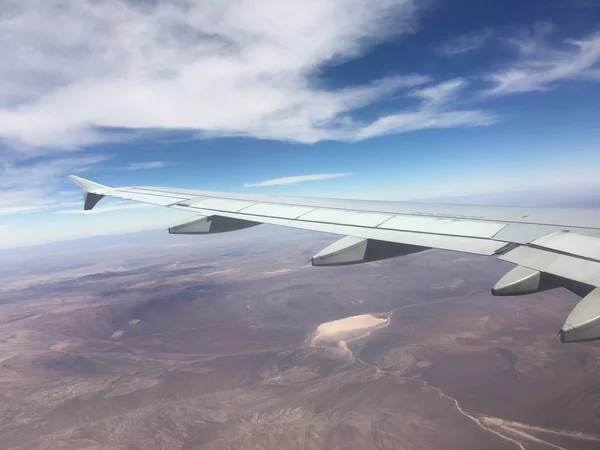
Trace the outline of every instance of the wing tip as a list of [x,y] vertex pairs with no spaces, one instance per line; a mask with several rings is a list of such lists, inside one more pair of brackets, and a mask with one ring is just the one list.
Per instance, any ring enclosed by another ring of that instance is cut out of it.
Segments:
[[80,177],[75,175],[68,175],[68,179],[81,188],[83,192],[84,204],[84,211],[92,210],[94,207],[104,196],[101,192],[105,190],[110,189],[109,187]]
[[83,190],[89,192],[93,192],[100,190],[110,189],[109,187],[83,178],[75,175],[68,175],[68,179],[77,185]]

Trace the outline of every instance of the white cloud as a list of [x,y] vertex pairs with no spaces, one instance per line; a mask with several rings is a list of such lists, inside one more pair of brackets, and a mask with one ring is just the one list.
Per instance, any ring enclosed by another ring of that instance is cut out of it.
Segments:
[[339,178],[349,176],[354,174],[352,173],[331,173],[327,174],[315,174],[296,176],[286,177],[273,179],[252,183],[248,183],[244,184],[244,187],[263,187],[270,186],[289,185],[298,183],[302,182],[326,180],[331,179]]
[[435,50],[436,53],[443,56],[454,56],[471,52],[481,49],[494,34],[492,30],[487,29],[474,33],[464,34],[447,40],[442,44],[438,46]]
[[148,169],[161,168],[165,166],[165,163],[161,161],[153,161],[149,162],[141,162],[133,163],[129,164],[126,168],[128,170],[141,170]]
[[80,209],[61,210],[54,212],[57,214],[81,214],[85,215],[92,214],[99,214],[118,211],[144,208],[152,206],[147,204],[119,204],[101,207],[97,207],[91,210],[83,211],[83,203]]
[[462,126],[487,126],[495,123],[500,119],[491,113],[481,110],[464,110],[451,108],[456,98],[467,85],[466,81],[462,79],[454,79],[446,82],[413,91],[411,95],[421,99],[421,104],[416,111],[395,114],[380,118],[373,123],[359,129],[356,134],[356,139],[365,139],[379,135],[431,128],[446,128]]
[[558,82],[569,80],[600,80],[599,72],[600,66],[600,32],[591,34],[580,39],[569,39],[564,41],[559,45],[550,45],[548,41],[553,29],[552,25],[547,22],[538,25],[530,32],[507,40],[508,43],[517,48],[521,56],[517,62],[501,70],[487,76],[487,80],[492,83],[492,87],[483,92],[484,96],[503,95],[553,89]]
[[[24,150],[53,147],[69,148],[128,137],[128,133],[105,130],[195,130],[206,136],[246,136],[310,143],[325,139],[354,139],[349,115],[357,109],[386,98],[398,91],[427,83],[429,78],[422,75],[397,76],[374,81],[370,84],[333,90],[324,87],[317,82],[318,71],[326,64],[359,55],[370,45],[394,35],[414,32],[420,3],[415,0],[264,0],[160,0],[149,2],[80,0],[4,0],[0,7],[0,121],[0,138]],[[439,121],[426,119],[423,127],[433,127]],[[416,120],[411,129],[419,129]]]
[[461,78],[456,78],[442,83],[415,90],[410,94],[413,96],[422,99],[423,103],[422,107],[427,107],[429,108],[441,106],[449,103],[457,97],[460,92],[467,86],[467,82]]

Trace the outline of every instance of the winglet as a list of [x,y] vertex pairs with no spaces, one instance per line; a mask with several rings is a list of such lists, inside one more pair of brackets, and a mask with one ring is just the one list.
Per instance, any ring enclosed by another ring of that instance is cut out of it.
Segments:
[[100,193],[103,191],[110,189],[109,187],[96,183],[74,175],[69,175],[68,177],[71,181],[77,185],[83,190],[84,206],[84,210],[90,210],[105,196]]

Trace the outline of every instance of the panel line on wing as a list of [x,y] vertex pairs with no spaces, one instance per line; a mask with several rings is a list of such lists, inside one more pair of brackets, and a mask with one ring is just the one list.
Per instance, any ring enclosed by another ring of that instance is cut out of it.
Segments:
[[289,219],[297,219],[316,210],[316,208],[303,206],[279,204],[265,203],[260,202],[246,208],[238,212],[255,215],[263,217],[277,217]]
[[[126,189],[120,188],[110,190],[113,192],[121,192],[127,194],[140,194],[150,196],[166,198],[172,198],[180,200],[178,201],[184,201],[188,199],[179,195],[172,195],[174,194],[169,195],[162,193],[161,194],[147,193],[140,189],[128,188]],[[110,195],[109,193],[105,195]]]
[[[506,243],[483,237],[469,236],[454,234],[449,234],[437,233],[429,231],[419,231],[399,230],[366,226],[351,224],[351,225],[332,222],[321,222],[313,220],[293,219],[282,217],[264,216],[239,212],[225,211],[218,211],[222,214],[232,214],[232,217],[243,218],[247,220],[261,221],[264,223],[270,223],[276,225],[288,226],[296,228],[302,228],[301,224],[305,224],[306,229],[314,229],[315,226],[348,227],[357,230],[368,230],[374,233],[380,232],[419,235],[442,238],[446,237],[456,239],[467,239],[485,242],[495,243],[494,252],[489,254],[493,254],[506,247]],[[216,210],[194,207],[191,209],[195,209],[205,214]],[[176,204],[172,208],[178,208]],[[341,232],[338,234],[347,234]]]
[[391,218],[378,228],[418,232],[428,232],[437,234],[465,236],[490,239],[499,231],[507,225],[504,224],[485,222],[481,222],[470,220],[464,220],[443,218],[419,217],[411,216],[407,217],[398,215]]
[[582,260],[598,263],[600,262],[600,260],[596,259],[577,253],[571,253],[564,251],[559,250],[530,243],[530,244],[525,245],[525,247],[537,250],[539,250],[558,255],[572,257]]
[[531,242],[532,246],[550,250],[557,253],[571,255],[575,255],[583,259],[588,259],[594,261],[600,261],[600,238],[598,237],[579,234],[567,231],[558,231],[539,238]]
[[386,221],[394,216],[388,214],[334,209],[319,208],[304,214],[296,219],[309,222],[348,225],[358,226],[370,228],[376,228],[378,224]]
[[600,262],[587,260],[578,256],[568,255],[564,255],[545,249],[540,249],[527,246],[519,246],[519,247],[498,257],[502,260],[565,278],[594,286],[600,285]]
[[[257,217],[252,215],[235,213],[223,213],[229,217],[256,221],[264,223],[308,230],[317,231],[341,235],[346,235],[421,246],[486,255],[493,255],[497,250],[506,244],[495,241],[489,239],[473,238],[461,236],[451,236],[429,233],[419,233],[354,226],[313,222],[267,217]],[[197,209],[200,214],[210,214],[209,211]]]
[[[233,212],[258,218],[267,219],[271,218],[276,219],[291,220],[315,224],[336,225],[344,225],[368,229],[374,229],[396,231],[403,231],[424,234],[474,238],[483,240],[492,238],[494,232],[484,233],[480,228],[468,233],[469,229],[463,234],[457,232],[455,227],[451,230],[445,231],[434,226],[427,229],[419,229],[415,224],[420,221],[412,221],[413,225],[402,228],[395,228],[381,227],[381,223],[386,223],[396,217],[382,214],[374,214],[341,210],[314,209],[298,216],[286,214],[278,214],[273,209],[269,215],[252,213],[251,208],[260,208],[264,205],[260,203],[251,204],[237,210],[233,208],[226,209],[202,204],[208,202],[199,202],[189,206],[190,209],[201,209],[220,213],[227,212]],[[426,220],[429,225],[446,225],[450,222],[455,225],[466,221],[453,221],[446,219],[415,218],[417,219]],[[494,224],[494,230],[501,228],[504,224]],[[332,213],[339,220],[331,221]],[[240,205],[241,201],[231,202]],[[315,214],[322,219],[315,218]],[[180,205],[172,205],[175,207]]]
[[219,198],[215,197],[216,198],[207,198],[199,201],[190,205],[193,208],[200,208],[214,211],[225,212],[238,212],[257,203],[248,201],[240,200]]

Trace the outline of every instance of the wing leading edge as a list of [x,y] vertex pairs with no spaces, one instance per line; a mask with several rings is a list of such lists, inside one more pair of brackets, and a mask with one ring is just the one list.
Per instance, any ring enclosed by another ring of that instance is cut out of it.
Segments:
[[169,228],[171,234],[209,234],[239,230],[264,223],[341,235],[345,237],[315,255],[311,262],[316,266],[358,264],[410,254],[433,248],[491,256],[513,263],[517,266],[499,280],[492,290],[493,295],[521,295],[564,287],[583,298],[568,317],[561,331],[561,340],[566,343],[600,339],[600,210],[525,208],[398,202],[365,201],[224,193],[208,191],[154,187],[134,187],[112,188],[72,175],[70,179],[83,190],[84,210],[91,210],[103,197],[112,197],[187,211],[195,215],[188,221]]

